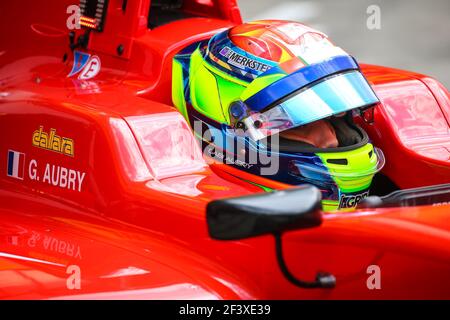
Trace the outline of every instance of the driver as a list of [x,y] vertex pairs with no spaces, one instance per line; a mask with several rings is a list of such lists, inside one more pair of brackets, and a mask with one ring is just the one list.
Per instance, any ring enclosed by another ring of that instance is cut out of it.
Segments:
[[[353,122],[353,115],[358,112],[367,112],[377,104],[379,100],[363,75],[355,59],[329,41],[325,34],[296,22],[273,20],[265,20],[242,24],[221,32],[206,41],[192,44],[175,56],[173,63],[173,86],[172,95],[174,104],[196,130],[206,128],[212,132],[212,138],[205,140],[205,144],[215,144],[221,134],[226,139],[240,139],[249,151],[258,152],[263,149],[277,155],[280,169],[274,174],[264,178],[290,185],[313,184],[321,190],[324,210],[346,209],[355,207],[359,201],[368,196],[373,177],[384,165],[384,154],[371,144],[365,131]],[[255,183],[261,175],[259,163],[244,166],[231,163],[236,169],[246,171],[245,178],[253,177]],[[234,147],[220,146],[227,155],[239,153]],[[194,122],[200,122],[202,126],[194,126]],[[204,132],[196,132],[197,135],[204,136]]]

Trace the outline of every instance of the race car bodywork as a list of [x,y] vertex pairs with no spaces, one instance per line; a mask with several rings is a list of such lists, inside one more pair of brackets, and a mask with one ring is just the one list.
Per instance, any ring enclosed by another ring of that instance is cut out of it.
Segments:
[[[101,30],[76,29],[69,35],[70,6],[73,1],[28,2],[31,10],[24,10],[19,2],[2,2],[0,54],[0,124],[3,134],[0,144],[0,298],[17,299],[33,298],[240,299],[450,298],[450,234],[449,205],[359,209],[351,213],[320,214],[313,201],[308,211],[321,215],[321,225],[299,226],[283,234],[284,261],[292,274],[303,279],[313,279],[318,271],[330,272],[337,280],[334,288],[302,288],[289,281],[280,269],[273,236],[268,231],[252,238],[218,240],[207,225],[207,205],[228,198],[240,198],[262,192],[259,187],[231,175],[226,165],[207,165],[188,125],[171,103],[171,70],[173,56],[189,44],[209,37],[219,31],[241,22],[239,10],[234,0],[184,1],[183,6],[159,7],[160,2],[108,0]],[[387,162],[379,190],[411,187],[450,182],[449,143],[450,102],[447,90],[433,79],[413,73],[381,67],[362,65],[363,70],[382,102],[375,111],[373,124],[364,124],[375,144],[384,150]],[[298,198],[307,203],[312,199]]]

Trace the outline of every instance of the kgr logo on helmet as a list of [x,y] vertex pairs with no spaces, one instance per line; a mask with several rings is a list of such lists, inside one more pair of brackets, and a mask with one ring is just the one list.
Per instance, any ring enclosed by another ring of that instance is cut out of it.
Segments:
[[356,207],[359,202],[369,196],[369,191],[366,191],[366,192],[358,194],[352,195],[345,195],[345,194],[341,196],[339,205],[339,209],[348,208],[352,208]]
[[229,63],[236,66],[241,68],[244,67],[257,71],[264,72],[271,68],[270,67],[270,66],[246,57],[237,53],[228,47],[224,47],[220,52],[221,55],[227,58],[228,58],[228,63]]

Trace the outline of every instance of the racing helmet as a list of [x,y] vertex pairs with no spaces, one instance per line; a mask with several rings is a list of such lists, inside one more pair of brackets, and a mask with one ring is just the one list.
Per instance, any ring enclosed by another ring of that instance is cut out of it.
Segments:
[[[356,60],[331,42],[325,34],[297,22],[274,20],[265,20],[242,24],[218,33],[209,39],[192,44],[178,53],[173,60],[172,98],[174,104],[190,123],[206,150],[214,145],[215,151],[206,154],[227,159],[236,157],[243,153],[264,152],[277,157],[278,170],[265,178],[288,185],[313,184],[321,190],[323,210],[347,209],[355,207],[359,201],[368,196],[373,177],[384,165],[383,153],[372,145],[365,131],[353,122],[354,115],[372,110],[379,100],[362,73]],[[229,165],[250,174],[235,174],[266,190],[271,190],[270,186],[260,183],[261,165],[258,161],[252,163],[234,158]],[[237,140],[244,150],[235,147]]]

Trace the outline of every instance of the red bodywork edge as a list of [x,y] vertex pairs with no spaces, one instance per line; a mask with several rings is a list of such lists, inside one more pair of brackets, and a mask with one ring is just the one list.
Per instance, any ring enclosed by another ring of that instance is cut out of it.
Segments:
[[[211,200],[260,192],[255,186],[238,183],[217,167],[185,168],[182,162],[175,162],[182,173],[158,179],[151,162],[144,155],[147,145],[138,139],[129,119],[165,116],[171,119],[184,141],[192,141],[192,135],[182,129],[184,121],[176,119],[171,102],[171,61],[174,54],[189,43],[207,38],[218,31],[242,21],[235,1],[213,1],[212,7],[186,7],[187,12],[199,12],[199,17],[177,21],[151,30],[147,28],[147,17],[150,1],[129,1],[126,13],[119,12],[121,1],[111,0],[104,32],[91,34],[87,53],[101,58],[101,71],[96,78],[87,81],[67,77],[73,64],[73,54],[69,47],[66,10],[71,1],[47,1],[45,5],[34,5],[33,10],[22,10],[18,3],[4,2],[0,11],[8,13],[1,22],[0,59],[0,126],[5,134],[0,143],[0,298],[18,299],[39,298],[258,299],[295,299],[450,298],[448,272],[450,257],[450,225],[447,206],[366,210],[353,213],[327,215],[321,228],[291,232],[284,236],[286,259],[290,270],[299,277],[311,280],[320,269],[332,272],[337,278],[337,288],[310,290],[295,287],[284,278],[277,265],[272,236],[263,236],[246,240],[225,242],[213,240],[208,235],[205,219],[205,206]],[[385,151],[388,164],[384,172],[400,187],[420,185],[419,175],[425,175],[430,183],[448,182],[448,162],[420,154],[400,138],[382,104],[375,115],[376,125],[366,127],[374,143]],[[402,110],[403,103],[389,96],[389,90],[380,93],[384,87],[408,84],[422,90],[430,88],[435,104],[448,119],[448,92],[435,81],[415,74],[374,66],[363,66],[363,70],[382,100],[388,98],[393,109]],[[46,133],[55,128],[57,135],[74,140],[74,155],[70,156],[33,145],[34,133],[41,125]],[[23,180],[7,175],[9,150],[24,154]],[[50,180],[44,180],[47,165],[51,171],[65,168],[86,177],[65,185],[52,173]],[[368,268],[373,264],[382,269],[382,290],[369,290],[367,286]],[[160,143],[154,153],[167,160],[176,160],[172,151]],[[35,160],[40,179],[30,179],[30,160]],[[80,287],[71,276],[81,271]],[[117,45],[124,45],[122,56],[117,53]],[[171,130],[166,130],[162,137],[171,137]],[[414,174],[400,175],[405,170]]]

